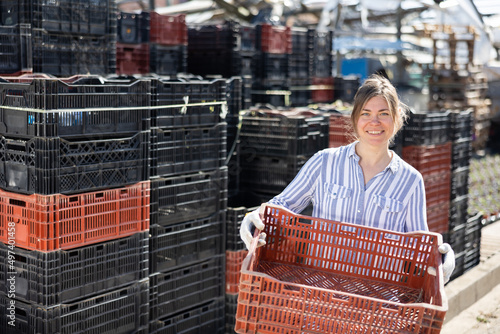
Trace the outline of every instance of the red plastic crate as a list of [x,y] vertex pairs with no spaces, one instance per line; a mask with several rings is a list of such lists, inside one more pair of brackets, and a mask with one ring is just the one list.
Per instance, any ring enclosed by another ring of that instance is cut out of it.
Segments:
[[338,113],[331,113],[330,116],[329,139],[329,147],[339,147],[350,143],[354,141],[354,137],[352,133],[352,127],[350,119],[350,115]]
[[235,329],[237,333],[393,333],[439,333],[448,307],[445,294],[440,252],[437,247],[443,242],[440,234],[426,232],[416,233],[401,233],[297,215],[278,207],[266,206],[263,214],[267,244],[255,250],[256,239],[242,265]]
[[132,235],[149,229],[150,181],[144,181],[134,185],[101,191],[83,193],[75,195],[42,195],[38,194],[24,195],[0,190],[0,241],[10,245],[15,241],[15,246],[26,249],[41,251],[50,251],[62,249],[71,249],[100,242]]
[[247,250],[233,251],[226,250],[226,293],[231,294],[237,294],[240,280],[241,270],[241,266],[244,259],[247,256],[248,252]]
[[327,77],[323,78],[317,77],[311,77],[312,84],[311,97],[313,103],[330,103],[334,101],[334,77]]
[[447,142],[447,143],[439,145],[406,146],[403,147],[402,154],[403,159],[423,174],[431,173],[446,170],[451,170],[452,152],[452,147],[451,142]]
[[150,52],[148,43],[136,44],[127,44],[117,43],[116,56],[116,74],[126,74],[130,75],[137,74],[146,74],[150,72]]
[[150,12],[150,42],[162,45],[188,45],[188,31],[185,19],[186,14],[168,15],[161,15],[155,12]]
[[427,204],[426,212],[427,210],[427,222],[429,230],[436,233],[444,233],[449,231],[450,223],[449,217],[450,205],[450,200],[446,200],[438,203]]
[[450,201],[451,187],[451,173],[450,169],[449,169],[436,172],[423,175],[425,189],[426,195],[426,202],[427,206],[446,201]]
[[275,26],[268,24],[260,24],[257,28],[257,47],[260,51],[275,54],[288,54],[292,53],[292,39],[291,28],[286,26]]

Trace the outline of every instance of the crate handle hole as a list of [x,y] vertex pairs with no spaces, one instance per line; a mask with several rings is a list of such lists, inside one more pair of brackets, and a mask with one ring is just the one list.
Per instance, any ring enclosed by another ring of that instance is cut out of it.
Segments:
[[26,207],[26,202],[24,201],[19,200],[15,199],[10,199],[9,202],[9,204],[23,207]]

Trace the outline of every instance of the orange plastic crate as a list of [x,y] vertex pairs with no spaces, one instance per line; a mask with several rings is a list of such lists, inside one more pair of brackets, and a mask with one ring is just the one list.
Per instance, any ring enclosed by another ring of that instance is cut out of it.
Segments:
[[329,147],[339,147],[353,142],[355,138],[352,134],[352,127],[350,119],[350,115],[346,114],[337,113],[331,113],[330,116],[329,139]]
[[267,244],[255,250],[250,250],[242,265],[235,329],[237,333],[421,333],[439,333],[448,307],[445,294],[440,254],[437,247],[442,243],[441,235],[434,233],[396,233],[384,230],[297,215],[283,209],[268,205],[263,212]]
[[439,145],[408,146],[403,147],[402,154],[402,158],[424,175],[435,172],[439,172],[445,170],[451,170],[452,154],[452,149],[451,142],[447,142],[447,143]]
[[51,195],[41,195],[37,194],[25,195],[0,190],[0,241],[6,244],[13,244],[18,247],[40,251],[51,251],[61,249],[71,249],[100,242],[132,235],[149,229],[150,185],[150,181],[145,181],[136,184],[120,188],[70,195],[55,194]]
[[243,261],[248,254],[248,250],[232,251],[226,250],[226,293],[233,294],[237,294],[239,286],[241,273],[241,266]]

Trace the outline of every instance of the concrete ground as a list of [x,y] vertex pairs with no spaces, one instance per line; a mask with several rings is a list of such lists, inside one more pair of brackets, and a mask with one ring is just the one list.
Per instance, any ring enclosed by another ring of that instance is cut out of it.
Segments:
[[486,226],[482,229],[481,246],[481,263],[475,267],[454,280],[445,286],[445,290],[448,300],[449,308],[446,316],[445,323],[441,331],[442,334],[500,334],[500,220],[494,223]]

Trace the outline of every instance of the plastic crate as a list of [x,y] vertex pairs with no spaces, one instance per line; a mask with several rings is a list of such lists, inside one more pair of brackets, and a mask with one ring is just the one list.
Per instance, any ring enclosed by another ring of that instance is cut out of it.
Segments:
[[402,153],[402,158],[408,163],[418,170],[421,174],[425,175],[433,173],[451,170],[452,152],[452,142],[448,142],[440,145],[421,145],[403,146]]
[[292,52],[292,39],[291,28],[286,26],[274,26],[266,23],[262,23],[255,26],[256,33],[256,50],[268,53],[277,54],[288,54]]
[[241,177],[240,182],[242,190],[264,193],[277,194],[284,190],[286,186],[290,183],[310,157],[297,156],[283,157],[271,157],[256,155],[257,150],[248,150],[242,151],[241,164]]
[[449,222],[450,230],[460,225],[465,224],[468,218],[468,210],[469,194],[456,198],[450,201]]
[[464,246],[466,250],[479,248],[481,245],[481,241],[482,229],[483,225],[482,222],[482,218],[483,218],[481,213],[476,213],[475,215],[471,215],[467,220],[465,227]]
[[[22,58],[27,56],[22,54],[21,43],[21,37],[19,25],[15,25],[11,26],[0,26],[0,74],[13,73],[22,70]],[[2,10],[2,15],[4,13]]]
[[224,296],[224,256],[220,254],[204,261],[180,268],[169,271],[150,274],[150,320],[155,320],[173,315],[178,313],[220,298]]
[[314,60],[313,65],[312,76],[318,78],[330,78],[333,74],[333,57],[331,53],[329,54],[315,54],[313,57]]
[[[7,334],[30,333],[80,333],[84,332],[99,333],[111,332],[116,333],[139,333],[143,330],[147,330],[148,324],[149,279],[147,278],[126,287],[119,288],[107,293],[93,296],[70,303],[53,305],[45,307],[35,304],[30,304],[15,300],[15,327],[8,324],[9,319],[5,316],[0,318],[0,331]],[[4,294],[0,294],[0,313],[5,315],[10,301]]]
[[210,301],[210,302],[179,313],[156,320],[150,321],[149,333],[154,334],[176,334],[199,333],[224,334],[224,325],[225,321],[224,306],[225,302],[224,297]]
[[434,204],[444,202],[450,200],[450,189],[451,173],[449,169],[447,170],[425,174],[423,176],[426,198],[426,204],[431,207]]
[[267,206],[264,211],[264,219],[267,244],[255,250],[255,243],[242,265],[235,329],[237,333],[305,333],[317,333],[336,332],[361,333],[386,332],[440,333],[448,307],[444,287],[441,257],[437,247],[442,243],[441,235],[434,233],[401,233],[297,215],[278,207]]
[[304,79],[296,79],[290,78],[290,91],[291,93],[289,97],[289,101],[291,106],[298,107],[307,106],[312,102],[311,98],[310,83],[308,76],[303,76]]
[[[0,263],[0,276],[3,282],[15,272],[16,288],[15,294],[17,299],[25,302],[48,306],[71,302],[125,286],[148,277],[149,273],[149,253],[148,249],[149,237],[149,232],[138,232],[131,236],[70,250],[58,250],[50,252],[29,251],[17,247],[10,251],[15,253],[15,260],[11,269],[6,262]],[[0,255],[7,259],[9,251],[8,246],[0,243]],[[1,292],[7,295],[8,291],[7,286],[3,284]]]
[[[152,113],[152,123],[156,126],[164,129],[171,128],[209,126],[213,126],[220,123],[225,115],[226,91],[226,79],[216,79],[210,80],[191,78],[184,78],[179,76],[176,78],[152,80],[152,104],[155,108]],[[160,107],[165,105],[165,109]]]
[[226,250],[226,256],[225,279],[225,294],[238,294],[241,272],[241,266],[244,259],[247,256],[248,252],[245,248],[245,250],[234,251]]
[[0,109],[0,133],[7,136],[34,137],[84,137],[88,139],[88,135],[110,135],[115,136],[121,133],[135,133],[149,130],[150,124],[150,113],[149,109],[151,97],[151,84],[149,80],[123,78],[114,80],[108,80],[98,76],[84,76],[65,79],[43,78],[29,78],[21,77],[7,79],[10,81],[0,81],[0,92],[1,104],[4,108]]
[[214,50],[235,51],[241,50],[241,37],[239,33],[239,24],[233,21],[227,21],[221,24],[202,24],[198,25],[190,24],[188,27],[188,47],[190,51],[196,51],[203,50],[210,48]]
[[121,12],[117,14],[117,43],[134,44],[143,44],[149,42],[150,20],[149,12],[143,12],[137,13],[131,13]]
[[249,207],[239,206],[241,207],[228,207],[226,211],[227,212],[226,221],[226,250],[231,251],[238,251],[246,249],[246,247],[244,243],[241,239],[239,230],[241,226],[241,222],[246,214],[256,209],[259,206]]
[[[0,241],[6,243],[13,239],[17,247],[31,250],[44,251],[67,250],[131,235],[149,229],[150,181],[145,181],[130,186],[93,192],[83,193],[69,196],[60,194],[50,195],[24,195],[0,190]],[[15,236],[11,231],[14,223]]]
[[252,73],[255,79],[260,81],[263,85],[270,84],[278,84],[288,79],[289,77],[289,71],[288,67],[289,63],[289,54],[277,54],[262,52],[260,52],[255,55],[254,60],[254,69]]
[[283,157],[296,156],[311,156],[320,150],[328,147],[328,139],[329,118],[327,114],[308,115],[298,112],[260,111],[251,111],[243,115],[240,136],[241,151],[254,150],[260,155]]
[[150,273],[163,272],[205,260],[224,253],[224,248],[225,244],[224,240],[225,216],[221,213],[217,213],[209,217],[175,224],[164,227],[157,225],[152,225],[150,230],[151,234],[150,241]]
[[151,225],[156,224],[163,226],[210,216],[215,213],[224,210],[227,205],[227,189],[228,175],[227,166],[222,168],[207,172],[201,171],[196,173],[179,175],[166,178],[151,178]]
[[226,293],[225,298],[225,320],[226,318],[225,325],[226,330],[225,333],[227,334],[231,334],[235,333],[234,330],[236,319],[237,302],[238,294],[230,294]]
[[130,137],[124,137],[89,140],[66,140],[58,137],[48,138],[39,137],[27,140],[7,138],[0,135],[0,153],[3,158],[0,162],[0,187],[8,191],[27,194],[35,193],[44,195],[61,194],[72,194],[129,185],[149,179],[149,147],[150,143],[149,132],[143,132]]
[[129,44],[117,43],[116,47],[117,47],[116,55],[117,59],[116,68],[116,74],[126,74],[130,75],[137,74],[146,74],[150,72],[150,63],[149,44],[145,43],[139,44]]
[[346,145],[354,141],[355,138],[352,133],[352,127],[350,118],[350,114],[336,113],[338,112],[332,113],[334,112],[330,113],[329,138],[329,147],[338,147]]
[[150,42],[162,45],[188,45],[188,30],[185,19],[187,14],[166,15],[162,15],[155,12],[150,12]]
[[451,141],[458,141],[463,139],[467,139],[472,140],[472,132],[474,115],[472,110],[466,110],[464,111],[453,111],[450,113],[451,121],[450,127],[451,129]]
[[464,167],[468,167],[470,164],[470,160],[472,156],[473,152],[472,145],[472,139],[463,139],[456,141],[452,142],[452,158],[451,162],[453,170],[458,169]]
[[426,207],[427,215],[427,223],[429,231],[437,233],[444,233],[448,231],[452,227],[449,223],[449,217],[446,213],[450,211],[450,200],[443,200],[442,202],[432,203]]
[[104,35],[80,35],[62,34],[54,32],[49,32],[43,29],[33,29],[31,30],[32,46],[32,54],[33,72],[50,74],[59,77],[66,77],[77,74],[88,73],[98,75],[116,74],[116,32]]
[[178,73],[184,73],[187,69],[187,47],[184,45],[175,45],[169,46],[157,44],[150,42],[150,72],[160,75],[174,76]]
[[226,156],[226,123],[220,123],[211,127],[202,127],[170,129],[152,129],[151,142],[152,142],[151,153],[152,164],[150,175],[152,177],[158,176],[163,177],[217,169],[221,167],[225,164]]
[[287,107],[291,104],[290,100],[291,91],[288,89],[290,88],[288,80],[277,83],[263,83],[255,79],[254,79],[251,86],[251,105],[264,104],[268,104],[274,107]]
[[470,183],[469,181],[470,167],[462,167],[452,171],[451,176],[451,188],[450,199],[455,199],[462,196],[469,194],[469,189]]
[[252,75],[253,73],[255,61],[254,56],[254,52],[247,51],[220,50],[208,48],[209,49],[197,50],[192,50],[188,51],[187,69],[188,73],[191,73],[204,76],[215,75],[219,75],[225,78],[242,75]]
[[404,133],[404,146],[423,145],[439,145],[444,144],[450,141],[450,112],[430,113],[415,113],[412,111],[409,115],[409,119],[403,129]]
[[316,77],[312,77],[311,98],[313,103],[332,103],[334,100],[334,78],[330,76],[322,77],[318,77],[314,76]]
[[293,26],[291,27],[292,49],[292,54],[303,54],[310,53],[314,48],[314,40],[316,33],[314,29],[299,27]]

